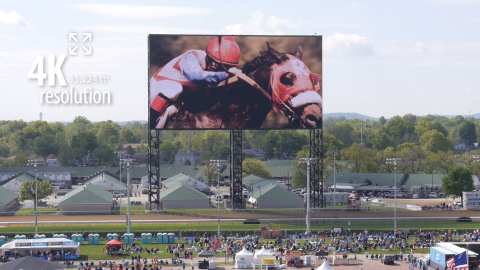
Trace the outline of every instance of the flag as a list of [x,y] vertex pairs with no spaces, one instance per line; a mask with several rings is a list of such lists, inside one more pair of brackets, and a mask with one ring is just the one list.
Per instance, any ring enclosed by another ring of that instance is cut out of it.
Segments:
[[455,264],[455,257],[453,257],[451,258],[446,261],[446,267],[447,265],[446,269],[450,270],[454,270]]
[[463,252],[454,256],[455,260],[455,270],[468,270],[467,259],[467,251]]

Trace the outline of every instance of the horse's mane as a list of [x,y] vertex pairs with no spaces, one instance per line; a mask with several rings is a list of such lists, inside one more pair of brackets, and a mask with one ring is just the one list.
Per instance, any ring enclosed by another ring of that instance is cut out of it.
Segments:
[[278,58],[273,54],[269,51],[261,51],[259,56],[250,61],[245,63],[243,68],[242,69],[242,70],[244,74],[248,74],[251,72],[255,71],[261,67],[267,64],[271,64],[275,63],[279,64],[289,59],[288,58],[284,53],[279,60],[279,58]]

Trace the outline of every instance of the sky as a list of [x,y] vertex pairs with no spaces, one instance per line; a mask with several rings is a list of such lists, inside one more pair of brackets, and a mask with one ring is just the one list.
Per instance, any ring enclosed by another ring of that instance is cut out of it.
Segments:
[[[4,1],[0,7],[0,120],[38,121],[41,112],[44,121],[72,121],[75,116],[84,116],[93,121],[124,121],[147,120],[148,108],[148,57],[147,34],[270,35],[321,35],[323,40],[323,99],[324,113],[358,113],[373,117],[391,117],[410,113],[420,116],[429,114],[446,115],[467,115],[479,113],[480,85],[480,1],[470,0],[340,1],[249,1],[90,1]],[[62,104],[61,98],[55,99],[55,93],[64,94],[63,102],[72,91],[79,93],[95,93],[98,101],[105,100],[105,104],[93,104],[88,98],[82,100],[82,104]],[[101,97],[100,93],[110,94],[110,100]],[[65,86],[60,85],[62,74],[65,80]],[[56,100],[59,104],[47,104]]]

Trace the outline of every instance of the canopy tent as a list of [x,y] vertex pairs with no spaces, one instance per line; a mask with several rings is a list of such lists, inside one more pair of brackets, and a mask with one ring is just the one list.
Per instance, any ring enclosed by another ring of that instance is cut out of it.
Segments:
[[199,254],[198,252],[198,257],[215,257],[215,253],[213,251],[205,250],[203,252],[202,250]]
[[315,270],[334,270],[328,263],[327,261],[323,261],[325,262],[318,268]]
[[237,269],[252,268],[253,256],[254,255],[250,252],[244,247],[240,252],[236,253],[235,260],[235,268]]
[[118,241],[115,239],[112,240],[106,243],[108,244],[105,245],[110,246],[122,246],[122,243]]
[[0,264],[0,270],[15,270],[28,269],[51,270],[64,270],[67,266],[66,264],[53,262],[38,258],[30,256],[26,256],[6,263]]
[[254,255],[253,258],[253,262],[255,265],[259,265],[263,264],[263,260],[266,259],[268,259],[275,258],[274,253],[273,251],[268,249],[263,248],[260,250],[256,250]]
[[[62,252],[64,255],[56,259],[70,260],[74,259],[78,259],[80,252],[80,243],[64,238],[43,238],[41,239],[17,239],[7,243],[0,247],[0,252],[7,257],[15,257],[16,253],[22,256],[26,256],[35,255],[45,259],[49,256],[48,253],[57,254]],[[60,255],[54,255],[57,257]]]

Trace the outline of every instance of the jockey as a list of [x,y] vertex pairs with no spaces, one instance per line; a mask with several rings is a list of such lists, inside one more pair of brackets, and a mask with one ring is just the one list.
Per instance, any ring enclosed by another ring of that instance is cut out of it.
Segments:
[[190,50],[175,58],[157,71],[150,81],[150,115],[152,128],[162,128],[164,123],[160,125],[157,124],[158,120],[163,116],[167,117],[176,112],[176,108],[168,109],[180,96],[184,92],[193,92],[202,87],[211,85],[215,85],[229,77],[229,73],[235,73],[239,64],[240,56],[240,48],[231,36],[213,38],[208,44],[206,50]]

